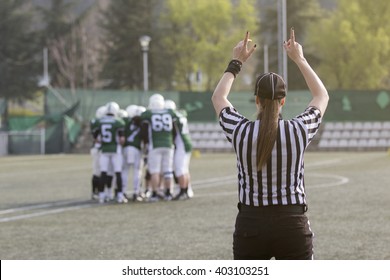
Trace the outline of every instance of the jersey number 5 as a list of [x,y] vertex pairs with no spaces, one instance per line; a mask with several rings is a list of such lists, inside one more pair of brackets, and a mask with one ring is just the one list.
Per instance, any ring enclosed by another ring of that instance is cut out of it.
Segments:
[[112,142],[113,137],[112,134],[112,124],[103,124],[102,127],[101,132],[102,136],[102,140],[104,143],[108,143]]

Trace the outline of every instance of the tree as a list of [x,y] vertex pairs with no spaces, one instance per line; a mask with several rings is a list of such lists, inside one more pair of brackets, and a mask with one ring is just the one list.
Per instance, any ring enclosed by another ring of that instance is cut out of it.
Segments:
[[70,88],[72,93],[75,94],[77,88],[85,88],[96,87],[97,81],[98,63],[97,56],[99,44],[96,38],[97,36],[91,32],[87,32],[86,21],[94,7],[90,6],[82,11],[78,11],[75,6],[74,2],[59,0],[52,0],[50,5],[37,8],[41,15],[45,27],[41,30],[42,38],[42,47],[48,47],[50,56],[49,61],[50,62],[49,69],[51,81],[51,86],[59,88]]
[[390,2],[384,0],[378,1],[370,1],[358,0],[354,1],[340,0],[336,11],[316,24],[313,24],[310,29],[309,36],[310,47],[317,53],[321,63],[318,69],[319,74],[323,79],[328,88],[339,89],[374,89],[386,87],[389,88],[390,44],[390,20],[388,16],[390,13]]
[[164,32],[158,25],[157,15],[161,6],[159,1],[155,0],[147,0],[143,1],[133,0],[121,0],[117,1],[111,1],[107,9],[102,12],[102,17],[101,26],[104,36],[104,54],[102,78],[107,81],[106,87],[117,89],[141,89],[143,84],[143,71],[142,56],[139,38],[144,35],[149,35],[152,39],[149,49],[149,60],[152,86],[150,88],[169,87],[163,77],[169,77],[170,69],[170,59],[165,59],[166,54],[160,45],[160,39]]
[[37,37],[31,28],[32,24],[32,15],[25,5],[25,1],[7,0],[2,0],[0,3],[0,56],[0,97],[6,98],[10,100],[20,100],[26,98],[33,98],[34,94],[37,89],[38,66],[37,49]]
[[189,1],[177,0],[166,0],[166,11],[161,21],[167,26],[167,34],[164,40],[164,44],[174,58],[174,78],[177,83],[177,88],[192,91],[194,81],[192,78],[194,73],[201,71],[205,80],[205,87],[207,91],[216,85],[214,84],[220,77],[221,71],[227,64],[231,56],[232,49],[236,43],[244,37],[245,31],[249,30],[255,33],[256,27],[256,11],[254,7],[254,1],[250,0],[233,1],[217,0],[212,1],[206,0]]
[[[286,0],[287,20],[287,36],[289,36],[289,31],[292,26],[296,31],[296,40],[304,46],[308,27],[314,24],[321,19],[323,13],[320,8],[317,0]],[[261,22],[261,34],[263,39],[263,43],[269,45],[269,70],[278,74],[278,60],[282,58],[278,58],[278,48],[279,44],[277,36],[278,32],[278,24],[277,1],[274,1],[274,4],[268,8]],[[293,90],[307,88],[306,84],[302,76],[294,64],[289,61],[288,64],[288,89]],[[305,48],[304,50],[305,56],[310,63],[314,65],[318,62],[316,58],[310,50]],[[260,63],[263,64],[265,60],[261,59]]]
[[74,24],[74,20],[71,16],[71,11],[75,3],[62,0],[51,0],[49,5],[41,6],[37,6],[36,9],[41,16],[44,27],[40,30],[42,49],[47,46],[49,49],[49,60],[50,82],[53,87],[58,87],[60,88],[68,86],[66,81],[53,53],[53,46],[58,45],[58,41],[63,41],[66,36],[71,33],[72,28]]

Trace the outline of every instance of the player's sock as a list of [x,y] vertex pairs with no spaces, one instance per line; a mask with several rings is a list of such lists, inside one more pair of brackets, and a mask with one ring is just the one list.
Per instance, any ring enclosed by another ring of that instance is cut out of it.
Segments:
[[106,175],[107,179],[106,177],[106,187],[111,188],[113,179],[113,176],[109,175]]
[[92,192],[93,194],[97,194],[99,191],[100,177],[99,177],[95,175],[93,175],[92,180]]
[[120,172],[117,172],[115,173],[116,177],[116,185],[117,193],[122,193],[122,177]]

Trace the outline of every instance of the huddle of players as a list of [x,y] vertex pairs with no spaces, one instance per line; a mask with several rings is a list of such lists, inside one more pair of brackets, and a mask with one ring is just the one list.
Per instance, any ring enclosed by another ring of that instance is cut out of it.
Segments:
[[[150,97],[148,109],[142,106],[132,105],[128,106],[126,110],[120,109],[118,103],[110,102],[96,110],[96,118],[92,120],[90,124],[94,142],[91,152],[93,163],[92,190],[94,199],[98,199],[100,204],[112,200],[116,197],[118,203],[128,203],[128,176],[131,168],[133,172],[133,201],[147,200],[151,201],[189,199],[193,194],[190,184],[189,166],[192,147],[185,111],[176,110],[176,104],[170,100],[165,100],[162,95],[156,93]],[[172,195],[174,175],[180,189],[176,195]],[[145,169],[145,192],[141,192],[142,174]],[[114,178],[116,183],[115,196],[111,188]]]

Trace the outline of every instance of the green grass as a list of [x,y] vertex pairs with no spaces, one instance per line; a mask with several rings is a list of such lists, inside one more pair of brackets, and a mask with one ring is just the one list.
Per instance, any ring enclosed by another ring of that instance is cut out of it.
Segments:
[[[233,154],[201,154],[200,158],[193,158],[191,162],[191,173],[195,197],[187,201],[148,203],[131,203],[124,205],[110,204],[100,205],[90,200],[91,159],[89,155],[61,155],[0,157],[0,259],[68,259],[83,260],[110,259],[114,260],[137,259],[165,260],[182,259],[232,259],[232,236],[236,213],[237,191],[235,159]],[[383,153],[313,153],[306,154],[305,176],[309,207],[308,213],[315,236],[315,259],[363,259],[390,259],[390,155]]]

